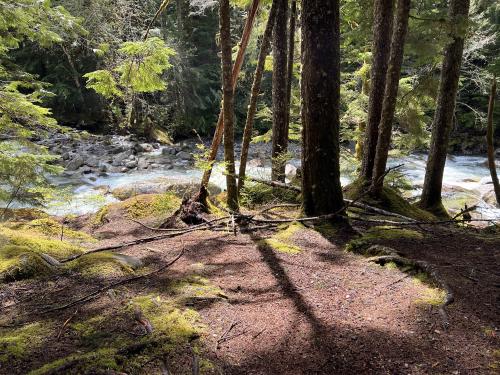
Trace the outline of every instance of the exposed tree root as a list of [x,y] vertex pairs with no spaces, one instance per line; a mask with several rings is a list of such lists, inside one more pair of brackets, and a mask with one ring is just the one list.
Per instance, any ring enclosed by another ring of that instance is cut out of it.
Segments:
[[369,258],[368,261],[379,264],[385,264],[389,262],[393,262],[398,265],[420,270],[426,273],[439,288],[445,291],[446,294],[443,302],[439,307],[439,312],[441,316],[443,329],[446,330],[450,325],[446,311],[446,307],[454,302],[454,295],[447,283],[442,279],[433,265],[424,261],[411,260],[399,255],[394,251],[392,254],[373,257]]

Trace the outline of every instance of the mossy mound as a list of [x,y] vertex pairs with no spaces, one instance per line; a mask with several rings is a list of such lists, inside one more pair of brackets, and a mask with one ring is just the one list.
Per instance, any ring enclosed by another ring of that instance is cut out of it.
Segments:
[[241,192],[241,202],[242,206],[248,207],[252,208],[256,206],[272,203],[300,203],[300,193],[287,189],[273,187],[260,183],[246,182]]
[[280,226],[275,234],[269,238],[263,239],[259,241],[259,246],[265,246],[275,251],[283,253],[292,254],[296,254],[301,253],[302,249],[294,243],[294,239],[297,234],[306,229],[303,224],[296,222],[290,223],[292,224]]
[[424,238],[424,235],[420,232],[413,230],[398,227],[388,226],[376,226],[368,229],[360,238],[356,238],[347,243],[346,248],[347,251],[363,254],[368,256],[379,255],[385,255],[383,254],[377,254],[367,253],[367,251],[372,245],[378,241],[390,240],[411,239],[420,240]]
[[117,255],[110,252],[101,252],[99,253],[91,254],[81,257],[77,260],[68,264],[67,268],[76,271],[84,277],[115,277],[133,274],[135,271],[133,267],[120,259]]
[[50,334],[51,330],[50,324],[37,322],[19,328],[9,329],[0,328],[0,364],[0,368],[5,367],[1,365],[14,361],[21,361],[30,356],[32,350],[42,345],[46,337]]
[[166,194],[150,194],[138,195],[121,202],[111,204],[100,209],[90,220],[90,224],[95,227],[100,226],[109,221],[112,216],[125,217],[132,219],[139,219],[154,218],[160,220],[173,214],[181,206],[181,199],[173,194],[168,193]]
[[27,223],[16,225],[17,229],[34,231],[44,236],[54,239],[60,239],[62,234],[63,239],[76,243],[82,244],[87,243],[93,243],[98,241],[90,235],[84,232],[74,230],[65,226],[53,219],[49,217],[48,218],[44,218],[33,220]]
[[[416,220],[427,221],[431,221],[436,220],[436,216],[420,208],[416,205],[409,203],[394,190],[388,187],[384,187],[379,198],[375,199],[367,195],[363,196],[362,201],[372,206],[381,208],[385,210],[399,214]],[[345,196],[350,199],[357,199],[364,194],[367,188],[362,180],[357,180],[345,187],[344,192]]]
[[0,280],[7,282],[33,277],[46,275],[57,270],[54,266],[48,259],[60,260],[76,254],[80,254],[83,250],[80,246],[70,242],[57,240],[52,238],[48,234],[43,234],[37,230],[32,230],[24,226],[14,229],[4,225],[0,227]]
[[9,209],[5,210],[3,218],[5,220],[16,221],[29,221],[39,219],[47,218],[50,216],[45,212],[36,208],[21,208],[17,209]]
[[222,300],[228,298],[220,288],[210,283],[208,279],[198,275],[191,275],[191,276],[175,282],[170,285],[170,290],[174,293],[174,297],[177,303],[183,305],[190,304],[202,301],[209,301]]

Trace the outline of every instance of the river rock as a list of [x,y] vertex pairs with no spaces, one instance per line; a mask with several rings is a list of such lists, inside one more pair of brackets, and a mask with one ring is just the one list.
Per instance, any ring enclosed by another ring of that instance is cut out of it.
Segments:
[[85,163],[87,166],[92,167],[98,167],[99,165],[99,159],[95,156],[90,156],[86,158]]
[[138,143],[140,144],[136,144],[135,147],[134,147],[137,152],[150,152],[154,151],[154,148],[151,144],[147,143]]
[[189,161],[193,160],[193,156],[189,152],[185,151],[181,151],[176,154],[176,156],[180,159],[185,161]]
[[135,160],[131,160],[127,162],[126,162],[125,166],[130,169],[135,168],[139,165],[138,164],[137,160],[133,159]]
[[128,159],[132,156],[132,151],[130,150],[126,150],[128,151],[125,151],[115,155],[113,158],[113,163],[112,161],[113,166],[117,166],[121,165],[124,161]]
[[72,160],[67,163],[66,168],[69,171],[75,171],[83,165],[85,161],[84,160],[82,156],[76,155]]

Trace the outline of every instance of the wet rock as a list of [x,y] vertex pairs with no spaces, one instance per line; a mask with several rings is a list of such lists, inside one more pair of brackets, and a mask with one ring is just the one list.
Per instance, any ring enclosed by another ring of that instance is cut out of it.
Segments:
[[150,152],[154,151],[154,147],[150,144],[148,143],[140,143],[135,146],[136,151],[139,152]]
[[99,165],[99,159],[97,157],[93,156],[90,156],[86,158],[85,163],[87,166],[92,167],[98,167]]
[[130,169],[135,168],[139,165],[138,164],[137,160],[133,159],[135,160],[131,160],[127,162],[126,162],[125,166]]

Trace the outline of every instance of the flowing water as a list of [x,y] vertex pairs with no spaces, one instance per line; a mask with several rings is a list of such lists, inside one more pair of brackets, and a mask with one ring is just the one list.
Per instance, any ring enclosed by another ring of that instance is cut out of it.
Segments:
[[[54,182],[61,186],[66,186],[71,193],[71,199],[67,199],[62,202],[52,204],[47,208],[51,214],[60,215],[72,214],[77,215],[95,212],[101,207],[117,200],[109,191],[117,188],[146,182],[161,178],[173,181],[199,183],[203,172],[191,166],[176,166],[172,169],[162,169],[135,171],[127,173],[111,173],[104,177],[100,177],[94,180],[59,177],[54,178]],[[500,219],[500,209],[486,202],[483,197],[492,190],[491,180],[485,157],[471,156],[454,156],[448,158],[445,169],[443,195],[446,207],[453,211],[457,211],[465,203],[478,205],[477,216],[486,219]],[[416,199],[420,193],[424,178],[426,159],[425,155],[414,154],[403,158],[394,158],[389,161],[390,166],[402,164],[401,172],[411,181],[413,188],[408,195]],[[262,167],[249,167],[247,173],[252,177],[270,178],[270,167],[266,165]],[[225,178],[220,169],[215,169],[212,177],[211,182],[223,189],[225,188]],[[342,176],[343,185],[348,184],[350,180],[349,176]],[[300,165],[300,160],[296,159],[289,163],[296,166]]]

